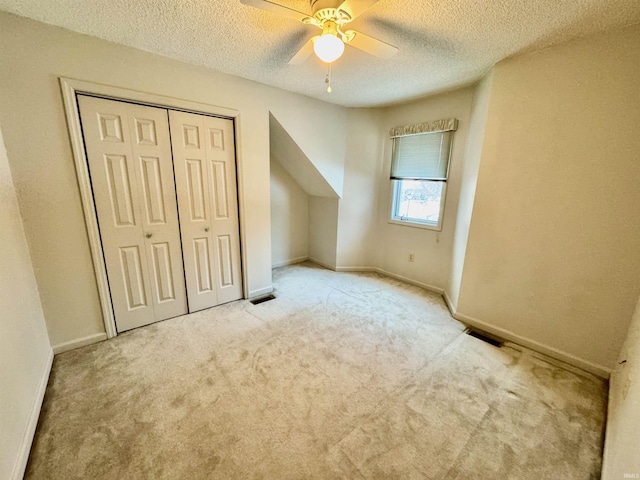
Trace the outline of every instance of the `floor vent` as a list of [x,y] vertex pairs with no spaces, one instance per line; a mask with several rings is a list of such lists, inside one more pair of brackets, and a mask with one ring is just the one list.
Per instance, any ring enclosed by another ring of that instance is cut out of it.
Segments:
[[467,328],[465,333],[473,337],[483,341],[492,345],[499,348],[504,344],[504,340],[500,338],[485,332],[471,328]]
[[259,304],[272,300],[276,298],[273,294],[271,294],[264,296],[260,297],[250,300],[251,303],[255,305]]

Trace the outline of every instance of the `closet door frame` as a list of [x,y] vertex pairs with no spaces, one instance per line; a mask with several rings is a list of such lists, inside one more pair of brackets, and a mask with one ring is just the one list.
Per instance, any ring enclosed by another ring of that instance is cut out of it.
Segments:
[[242,165],[242,140],[239,132],[240,112],[233,109],[137,91],[85,81],[59,77],[63,100],[82,203],[93,264],[107,339],[117,336],[117,331],[100,235],[81,126],[77,95],[82,94],[113,100],[193,113],[208,115],[229,119],[234,122],[234,129],[238,194],[239,220],[243,298],[247,298],[248,288],[246,262],[246,250],[243,245],[245,236]]

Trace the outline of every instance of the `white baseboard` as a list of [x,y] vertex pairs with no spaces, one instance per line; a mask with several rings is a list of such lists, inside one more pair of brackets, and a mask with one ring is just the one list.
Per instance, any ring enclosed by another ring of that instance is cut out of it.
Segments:
[[17,459],[11,476],[11,480],[22,480],[25,472],[31,448],[34,438],[50,374],[53,362],[54,353],[51,348],[47,359],[31,410],[27,426],[22,441]]
[[[357,266],[337,266],[334,271],[341,272],[375,272],[388,277],[393,278],[424,289],[440,295],[444,295],[444,289],[420,282],[416,280],[393,273],[377,267]],[[312,259],[311,259],[315,263],[319,263]],[[326,266],[321,264],[327,268],[332,268]]]
[[71,350],[85,346],[103,341],[107,339],[107,333],[99,333],[76,339],[53,346],[53,354],[59,354]]
[[304,261],[308,260],[309,256],[302,256],[296,258],[285,261],[272,264],[272,269],[295,264],[304,262]]
[[444,291],[442,295],[446,305],[451,314],[455,319],[455,312],[456,310],[451,300],[446,291]]
[[456,319],[464,323],[478,328],[492,334],[555,359],[582,370],[593,374],[602,378],[608,379],[611,373],[611,369],[575,356],[539,342],[517,334],[511,331],[498,327],[492,325],[483,321],[454,311],[452,316]]
[[424,289],[443,296],[444,289],[431,285],[414,280],[379,268],[375,268],[375,271],[381,274],[404,282]]
[[356,266],[337,266],[335,270],[335,271],[340,272],[375,272],[376,268],[374,267]]
[[308,257],[308,260],[320,266],[330,270],[336,271],[336,267],[325,263],[317,259],[312,257]]
[[274,290],[273,286],[269,286],[261,289],[254,290],[249,292],[248,299],[272,293]]

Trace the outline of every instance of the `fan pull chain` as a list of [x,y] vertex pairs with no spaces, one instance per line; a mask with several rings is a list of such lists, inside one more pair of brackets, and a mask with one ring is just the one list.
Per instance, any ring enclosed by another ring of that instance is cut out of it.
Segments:
[[325,83],[328,85],[327,90],[328,94],[332,92],[331,83],[331,63],[329,63],[328,66],[328,72],[325,79]]

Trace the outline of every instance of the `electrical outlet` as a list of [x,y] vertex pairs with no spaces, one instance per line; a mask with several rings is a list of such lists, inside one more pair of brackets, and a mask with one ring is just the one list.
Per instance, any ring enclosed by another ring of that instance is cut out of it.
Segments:
[[410,253],[408,259],[409,262],[414,262],[414,254],[412,253]]

